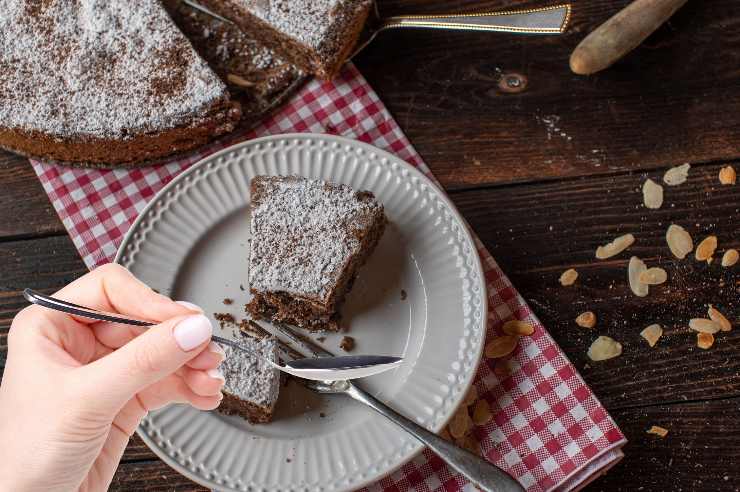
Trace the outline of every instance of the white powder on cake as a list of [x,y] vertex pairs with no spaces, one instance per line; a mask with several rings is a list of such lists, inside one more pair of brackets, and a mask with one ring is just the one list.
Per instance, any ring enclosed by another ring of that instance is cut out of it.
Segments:
[[[262,407],[272,407],[278,398],[280,382],[280,373],[267,362],[261,358],[233,348],[229,346],[223,346],[226,358],[219,368],[226,379],[223,391],[246,401]],[[238,342],[248,348],[277,363],[277,341],[273,338],[268,338],[261,340],[248,335],[239,337]]]
[[[204,112],[227,95],[226,87],[199,57],[156,0],[53,0],[41,2],[28,0],[0,0],[0,126],[30,131],[36,130],[61,138],[73,136],[82,137],[125,138],[133,132],[164,130],[193,122],[193,115]],[[167,66],[163,60],[175,60]]]
[[358,253],[361,245],[357,234],[367,228],[382,206],[376,200],[360,200],[356,191],[345,185],[330,184],[326,182],[295,177],[274,177],[270,178],[254,178],[262,180],[260,202],[252,211],[250,261],[249,265],[250,287],[260,291],[282,291],[297,295],[325,300],[351,257]]
[[354,18],[354,13],[359,9],[366,10],[369,0],[241,0],[252,14],[269,24],[278,31],[320,52],[327,48],[327,40],[333,42],[336,38],[336,26],[341,26],[344,20]]

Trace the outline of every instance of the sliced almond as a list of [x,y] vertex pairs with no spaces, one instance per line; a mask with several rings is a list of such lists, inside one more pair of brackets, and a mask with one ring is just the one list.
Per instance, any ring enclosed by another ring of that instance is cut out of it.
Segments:
[[721,169],[719,173],[719,180],[722,185],[734,185],[736,182],[736,172],[732,166],[726,166]]
[[622,344],[607,336],[599,336],[592,344],[588,350],[587,354],[590,359],[594,361],[601,361],[613,358],[619,356],[622,352]]
[[697,333],[697,346],[702,349],[706,350],[710,348],[714,343],[714,338],[713,334],[709,333]]
[[468,413],[468,409],[465,405],[461,405],[454,414],[448,426],[451,436],[456,439],[463,437],[469,431],[472,426],[472,422]]
[[673,223],[668,229],[666,235],[667,243],[673,255],[680,259],[684,259],[694,248],[692,239],[689,233],[682,227]]
[[641,331],[640,335],[646,340],[650,347],[654,347],[658,340],[662,336],[663,332],[662,327],[658,324],[652,324],[647,327]]
[[655,182],[651,179],[647,179],[644,184],[642,189],[643,193],[643,199],[645,207],[651,209],[660,209],[663,203],[663,187]]
[[562,273],[559,280],[562,286],[567,286],[573,285],[578,277],[578,272],[574,269],[571,268]]
[[728,249],[724,254],[721,261],[721,265],[724,267],[730,267],[735,265],[740,259],[740,253],[735,249]]
[[511,359],[499,359],[495,364],[493,372],[496,376],[500,378],[504,378],[508,376],[513,372],[512,363]]
[[477,442],[471,435],[466,435],[457,440],[456,438],[455,442],[458,446],[469,451],[474,454],[479,454],[480,450]]
[[653,425],[651,428],[647,430],[647,433],[650,434],[656,435],[662,438],[666,437],[669,431],[666,429],[662,427]]
[[581,327],[586,328],[593,328],[596,324],[597,319],[595,314],[591,311],[587,311],[580,314],[575,320],[576,324]]
[[710,305],[708,311],[708,315],[711,320],[720,326],[720,330],[727,332],[732,330],[732,325],[730,321],[719,311],[717,309]]
[[242,87],[253,87],[255,84],[251,82],[236,74],[230,73],[227,76],[227,81],[237,86]]
[[603,246],[599,246],[596,251],[596,259],[606,259],[617,255],[625,250],[635,242],[635,237],[631,234],[626,234],[616,238],[611,242]]
[[700,242],[696,249],[695,256],[698,261],[709,261],[712,257],[717,247],[718,242],[716,236],[710,235]]
[[478,400],[474,406],[472,416],[472,420],[475,425],[485,425],[491,420],[492,416],[490,406],[486,400]]
[[534,326],[529,323],[523,321],[517,320],[512,320],[505,323],[502,328],[504,333],[508,335],[512,335],[527,336],[532,335],[534,331]]
[[693,330],[701,333],[705,333],[712,334],[721,330],[721,325],[710,319],[698,318],[694,318],[689,321],[689,328]]
[[639,277],[639,282],[650,285],[658,285],[666,282],[667,278],[667,273],[664,269],[657,267],[652,267],[642,272]]
[[635,256],[632,256],[628,265],[628,277],[630,288],[635,295],[641,297],[647,296],[649,292],[649,288],[648,284],[642,283],[640,279],[641,274],[647,270],[647,268],[644,262]]
[[673,167],[666,171],[663,177],[663,181],[670,186],[676,186],[682,184],[687,180],[688,176],[691,166],[687,163],[674,167]]
[[462,405],[467,406],[469,406],[476,402],[477,397],[478,399],[478,394],[477,389],[474,385],[471,385],[463,400]]
[[516,347],[518,338],[517,336],[507,335],[495,338],[485,346],[485,354],[487,358],[498,358],[506,356],[512,353]]

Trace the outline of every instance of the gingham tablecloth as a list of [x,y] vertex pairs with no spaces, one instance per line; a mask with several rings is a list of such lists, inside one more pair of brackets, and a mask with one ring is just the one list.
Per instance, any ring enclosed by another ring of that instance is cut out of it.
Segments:
[[[480,365],[475,381],[479,396],[489,402],[494,418],[489,424],[473,428],[483,456],[507,470],[529,491],[570,490],[580,488],[620,460],[625,439],[618,427],[532,312],[480,241],[476,239],[487,281],[489,301],[488,338],[498,335],[504,321],[515,318],[527,320],[537,326],[534,336],[522,338],[513,358],[511,375],[500,378],[493,373],[493,361],[484,360]],[[147,168],[109,170],[77,169],[31,161],[44,188],[87,266],[91,268],[112,260],[122,238],[138,214],[158,191],[177,174],[205,156],[236,142],[260,136],[292,132],[332,133],[364,141],[391,152],[432,176],[429,170],[365,79],[352,65],[348,65],[340,76],[331,82],[310,81],[277,112],[253,129],[212,145],[190,157]],[[410,491],[474,491],[474,487],[450,469],[433,452],[425,451],[397,471],[365,489],[373,492]]]

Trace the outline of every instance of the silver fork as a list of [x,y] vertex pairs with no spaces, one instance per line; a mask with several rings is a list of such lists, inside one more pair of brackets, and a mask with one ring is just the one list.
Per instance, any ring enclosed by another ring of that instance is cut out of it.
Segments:
[[[512,492],[525,490],[502,469],[474,454],[451,443],[400,414],[359,387],[354,383],[348,380],[329,382],[299,380],[306,388],[321,394],[343,394],[368,406],[390,420],[424,444],[454,469],[463,475],[482,491],[489,492]],[[309,340],[299,336],[288,325],[274,324],[272,326],[294,344],[304,349],[313,357],[332,357],[333,354]]]

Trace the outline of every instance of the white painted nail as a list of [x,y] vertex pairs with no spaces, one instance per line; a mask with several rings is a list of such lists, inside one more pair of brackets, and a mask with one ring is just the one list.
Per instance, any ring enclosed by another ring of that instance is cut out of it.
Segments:
[[212,332],[212,324],[206,316],[200,314],[187,317],[178,323],[173,330],[173,335],[178,345],[182,350],[187,352],[199,346],[203,343],[210,339]]
[[215,368],[216,369],[210,369],[206,372],[208,376],[212,378],[221,380],[223,384],[224,381],[225,383],[225,378],[223,374],[219,369]]
[[218,343],[214,342],[210,342],[208,346],[208,350],[213,353],[218,355],[220,357],[221,361],[225,360],[227,356],[225,351],[224,350]]
[[185,301],[176,301],[176,303],[181,305],[193,311],[203,313],[203,309],[196,305],[192,303]]

